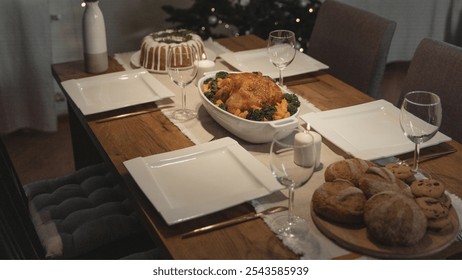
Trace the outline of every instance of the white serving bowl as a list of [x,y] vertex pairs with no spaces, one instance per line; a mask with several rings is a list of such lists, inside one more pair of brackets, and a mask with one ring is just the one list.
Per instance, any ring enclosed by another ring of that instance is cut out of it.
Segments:
[[273,121],[255,121],[242,118],[232,114],[214,105],[211,101],[207,99],[202,91],[202,87],[201,86],[206,79],[215,77],[216,72],[208,73],[198,81],[198,85],[201,101],[207,112],[217,123],[236,136],[250,143],[266,143],[271,142],[274,134],[278,131],[288,129],[287,136],[290,132],[289,128],[294,128],[298,126],[298,118],[300,106],[295,114],[287,118]]

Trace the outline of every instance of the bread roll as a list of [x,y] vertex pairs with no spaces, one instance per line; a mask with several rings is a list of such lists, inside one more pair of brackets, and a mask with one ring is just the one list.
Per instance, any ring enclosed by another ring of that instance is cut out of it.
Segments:
[[385,191],[390,191],[403,192],[406,196],[412,197],[412,194],[408,186],[403,181],[398,179],[389,169],[382,167],[371,167],[360,177],[358,187],[362,190],[367,198],[369,198],[378,193]]
[[347,159],[338,161],[331,164],[326,168],[325,173],[325,182],[331,182],[337,179],[344,179],[351,182],[357,187],[359,179],[369,167],[374,166],[374,164],[370,161],[354,158],[352,159]]
[[413,199],[400,193],[391,191],[385,191],[377,194],[368,199],[364,208],[364,219],[368,234],[371,239],[388,246],[410,246],[417,243],[422,239],[426,232],[427,224],[427,219],[421,209]]
[[337,180],[333,182],[326,182],[316,189],[312,198],[312,206],[314,211],[319,215],[331,221],[346,224],[359,224],[363,222],[363,210],[366,200],[364,195],[361,190],[354,186],[351,182],[343,180]]

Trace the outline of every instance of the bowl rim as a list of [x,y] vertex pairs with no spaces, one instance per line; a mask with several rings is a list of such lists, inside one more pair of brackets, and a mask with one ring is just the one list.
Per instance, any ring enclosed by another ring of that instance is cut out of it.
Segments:
[[[220,108],[214,104],[207,98],[205,96],[203,92],[202,91],[202,87],[203,81],[216,75],[216,73],[221,72],[226,72],[231,74],[248,73],[252,73],[250,72],[227,71],[225,70],[216,70],[218,71],[209,72],[205,73],[203,77],[199,79],[197,86],[198,88],[201,100],[205,100],[208,104],[212,106],[220,112],[224,113],[232,117],[249,123],[260,124],[273,124],[275,123],[284,122],[294,117],[297,117],[300,111],[301,105],[298,107],[296,113],[295,113],[289,117],[281,119],[276,120],[264,121],[258,121],[246,119],[235,115],[231,113]],[[279,84],[278,86],[282,91],[286,93],[290,93],[282,87]]]

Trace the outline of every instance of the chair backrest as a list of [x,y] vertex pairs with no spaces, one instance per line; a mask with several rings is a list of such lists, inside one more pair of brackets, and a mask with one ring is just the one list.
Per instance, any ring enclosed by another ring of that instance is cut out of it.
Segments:
[[341,3],[331,0],[327,0],[322,5],[318,13],[307,50],[308,55],[328,65],[326,72],[375,98],[380,98],[380,87],[385,69],[390,46],[396,26],[395,22],[366,11]]
[[462,48],[440,41],[428,38],[424,38],[417,47],[411,62],[404,81],[400,99],[398,104],[401,105],[404,98],[405,93],[416,90],[422,90],[434,92],[440,96],[443,110],[443,116],[440,131],[454,139],[462,143],[462,126],[459,124],[462,119],[462,110],[459,108],[462,103]]
[[44,258],[44,252],[30,217],[27,201],[23,188],[18,179],[17,175],[2,139],[0,137],[0,249],[0,259],[40,259]]

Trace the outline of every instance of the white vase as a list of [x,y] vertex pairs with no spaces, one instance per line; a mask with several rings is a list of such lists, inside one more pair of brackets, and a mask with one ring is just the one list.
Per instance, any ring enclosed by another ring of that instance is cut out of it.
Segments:
[[86,72],[94,74],[105,72],[108,68],[107,44],[106,41],[106,32],[104,18],[101,10],[99,7],[99,0],[85,0],[86,6],[83,16],[83,30],[84,52],[84,56]]

